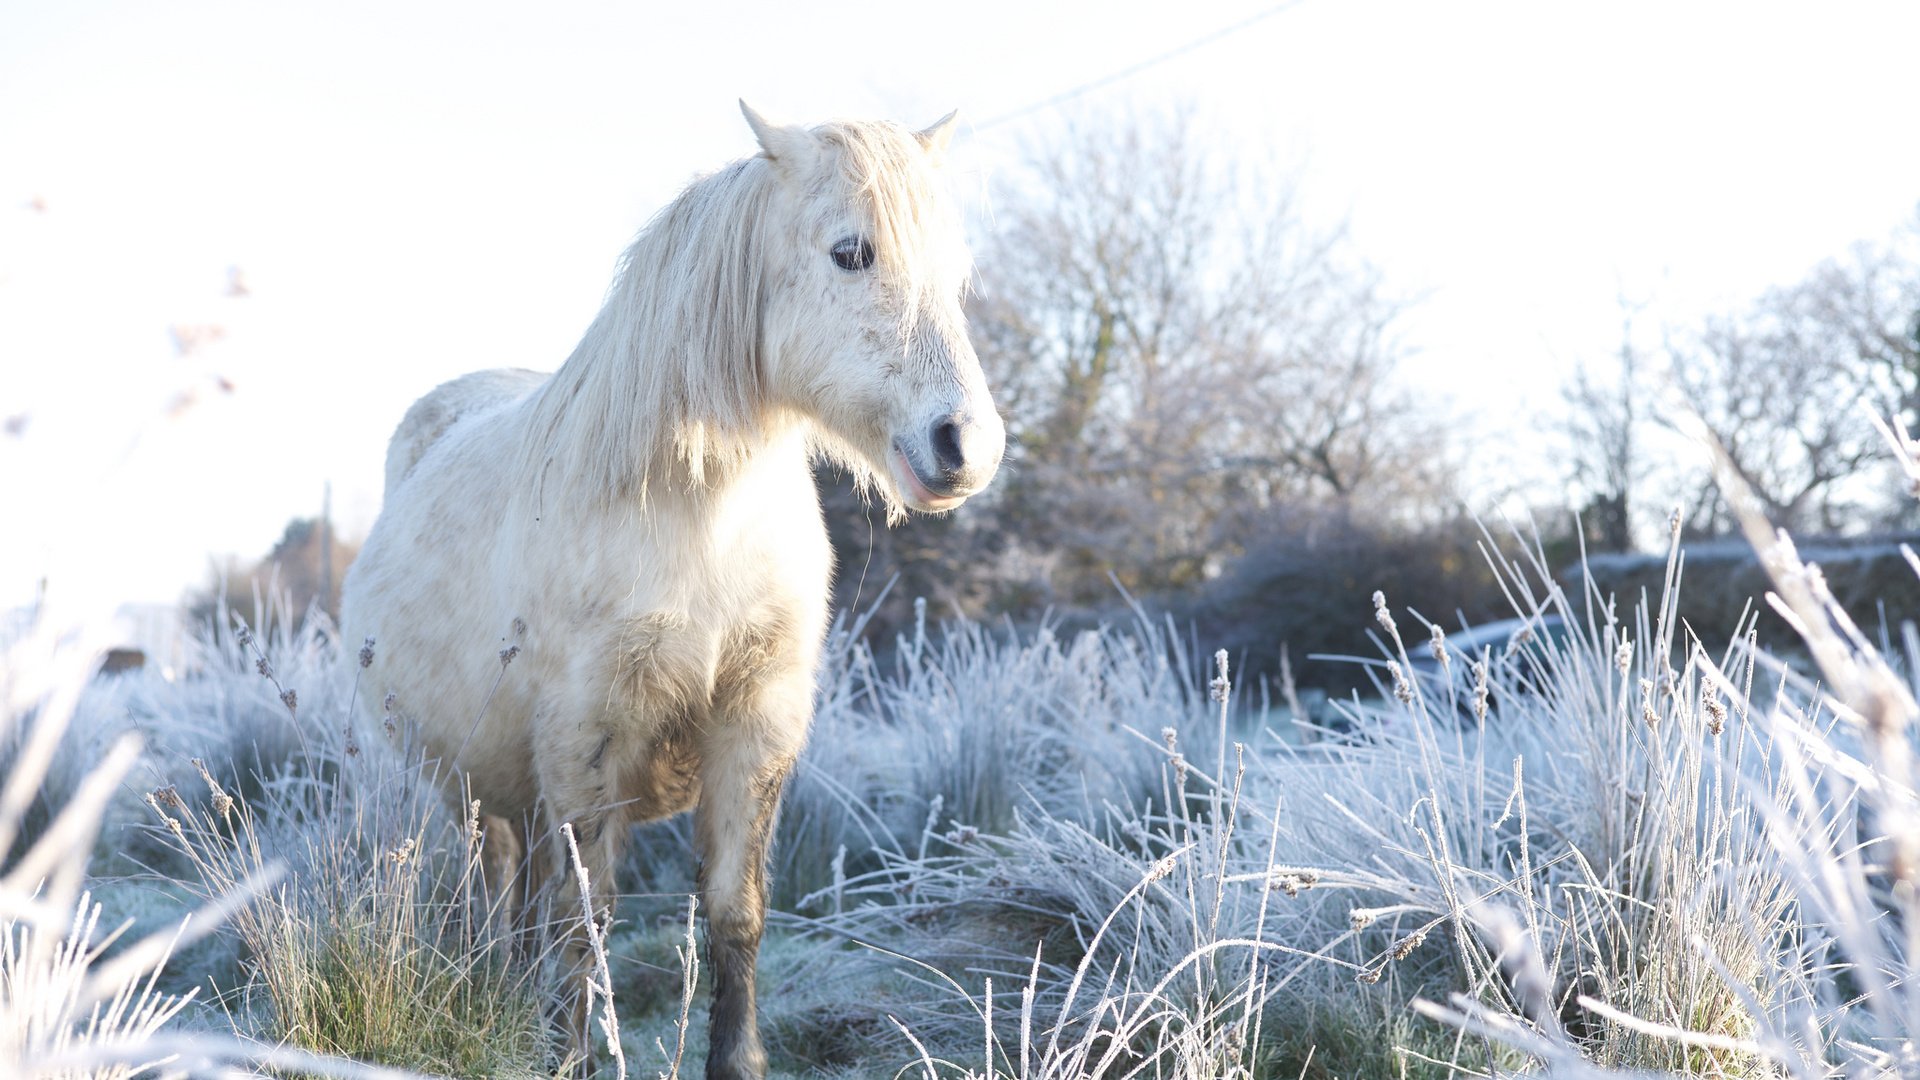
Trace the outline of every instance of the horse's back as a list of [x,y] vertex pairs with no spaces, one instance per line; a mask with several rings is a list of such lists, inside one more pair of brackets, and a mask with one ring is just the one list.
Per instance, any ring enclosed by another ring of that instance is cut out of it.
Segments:
[[470,373],[443,383],[416,401],[409,409],[390,439],[385,471],[385,492],[389,499],[430,448],[461,418],[507,405],[535,389],[547,379],[547,374],[523,369],[496,369]]

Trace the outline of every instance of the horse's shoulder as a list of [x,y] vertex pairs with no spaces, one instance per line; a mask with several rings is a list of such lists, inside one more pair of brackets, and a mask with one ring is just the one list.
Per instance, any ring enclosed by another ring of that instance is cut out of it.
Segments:
[[504,405],[536,389],[548,376],[542,373],[521,369],[493,369],[466,374],[441,384],[413,403],[390,439],[386,465],[386,489],[390,496],[429,449],[461,418]]

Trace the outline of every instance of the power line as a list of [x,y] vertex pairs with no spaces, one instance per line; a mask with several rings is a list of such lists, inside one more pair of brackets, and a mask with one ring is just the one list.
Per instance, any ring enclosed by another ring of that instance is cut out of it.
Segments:
[[1121,81],[1150,68],[1210,44],[1305,2],[1305,0],[1286,0],[1242,20],[1115,72],[971,126],[977,132],[1060,104],[1087,93]]

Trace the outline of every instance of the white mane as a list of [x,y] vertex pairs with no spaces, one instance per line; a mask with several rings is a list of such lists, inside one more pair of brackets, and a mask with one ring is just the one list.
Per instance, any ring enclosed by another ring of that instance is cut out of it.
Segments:
[[[779,189],[775,163],[763,152],[697,180],[652,220],[624,253],[605,304],[568,360],[539,392],[529,441],[516,467],[521,481],[542,498],[645,499],[650,484],[679,482],[696,487],[736,472],[747,457],[780,433],[764,427],[768,410],[762,312],[767,268],[785,258],[795,239],[770,223],[769,205]],[[812,178],[822,196],[838,196],[851,207],[876,255],[876,266],[902,307],[902,334],[911,334],[928,292],[968,273],[957,220],[914,133],[896,123],[834,122],[814,130],[833,151]],[[814,446],[867,480],[871,470],[821,432],[808,432]]]

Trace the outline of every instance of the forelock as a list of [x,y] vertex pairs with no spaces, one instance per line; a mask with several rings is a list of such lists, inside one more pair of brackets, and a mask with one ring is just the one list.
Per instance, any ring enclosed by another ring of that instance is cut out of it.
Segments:
[[842,121],[824,125],[818,131],[837,158],[837,170],[866,225],[879,269],[899,291],[912,313],[920,310],[935,291],[951,290],[965,283],[969,268],[956,201],[940,170],[935,167],[913,132],[896,122]]

